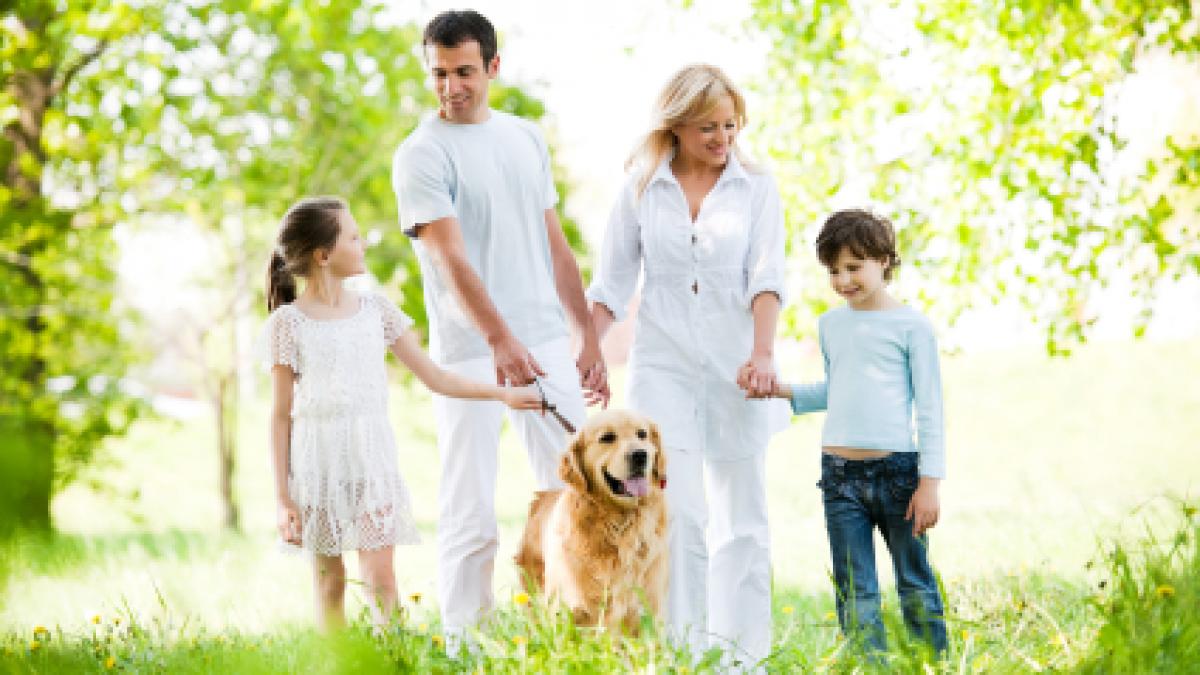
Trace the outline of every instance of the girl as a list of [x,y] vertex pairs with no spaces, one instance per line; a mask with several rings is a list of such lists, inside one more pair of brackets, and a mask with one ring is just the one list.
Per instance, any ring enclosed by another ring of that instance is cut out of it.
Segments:
[[612,210],[595,278],[589,290],[594,324],[600,335],[625,313],[641,272],[645,277],[630,364],[630,406],[659,422],[668,459],[671,566],[667,613],[672,633],[698,654],[706,650],[706,638],[746,665],[757,664],[771,652],[771,627],[769,539],[765,493],[764,455],[773,420],[766,401],[746,401],[734,378],[746,358],[756,364],[761,386],[773,387],[773,339],[784,286],[784,235],[781,205],[773,178],[742,159],[735,140],[746,122],[745,101],[729,78],[715,66],[697,65],[684,68],[671,78],[657,99],[653,123],[630,162],[631,173]]
[[[336,197],[301,199],[284,216],[267,272],[268,348],[273,380],[273,404],[270,433],[278,507],[277,526],[284,541],[313,553],[317,620],[322,629],[344,623],[345,573],[341,553],[357,549],[361,576],[373,599],[373,617],[377,625],[386,622],[397,605],[392,546],[418,542],[407,489],[396,468],[396,449],[388,419],[385,350],[389,350],[430,389],[446,396],[498,400],[515,409],[538,409],[542,399],[528,389],[511,389],[477,383],[440,369],[424,354],[414,333],[408,330],[413,321],[380,294],[358,294],[342,286],[345,278],[364,273],[364,249],[357,226],[345,203]],[[296,276],[305,279],[304,291],[297,295]]]

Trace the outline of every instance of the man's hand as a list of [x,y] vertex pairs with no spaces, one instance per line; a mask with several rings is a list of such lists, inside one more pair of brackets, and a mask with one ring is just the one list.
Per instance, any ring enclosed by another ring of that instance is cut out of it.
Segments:
[[591,405],[600,404],[602,408],[606,408],[611,397],[607,379],[607,371],[601,350],[597,341],[593,340],[585,340],[576,362],[582,388],[584,392],[586,404]]
[[544,376],[545,372],[525,346],[513,336],[508,336],[492,344],[494,364],[496,371],[496,383],[500,386],[507,384],[515,386],[525,386],[531,384],[536,377]]
[[919,536],[937,524],[940,514],[940,507],[938,495],[938,479],[923,476],[909,503],[904,519],[913,521],[913,536]]

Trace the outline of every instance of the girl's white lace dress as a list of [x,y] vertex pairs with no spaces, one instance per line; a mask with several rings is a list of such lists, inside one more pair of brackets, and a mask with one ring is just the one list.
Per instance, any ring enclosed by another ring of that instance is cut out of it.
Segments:
[[300,513],[303,550],[334,556],[345,551],[419,542],[407,488],[398,472],[396,447],[387,414],[386,350],[413,322],[381,294],[363,293],[358,311],[347,319],[312,320],[291,304],[280,306],[269,316],[265,334],[270,365],[285,364],[296,373],[290,442],[289,492]]

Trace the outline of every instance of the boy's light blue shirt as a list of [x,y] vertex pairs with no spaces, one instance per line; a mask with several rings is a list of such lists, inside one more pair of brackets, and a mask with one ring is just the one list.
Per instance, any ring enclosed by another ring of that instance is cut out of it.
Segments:
[[945,478],[942,395],[937,345],[931,324],[920,312],[908,307],[883,310],[858,311],[846,306],[823,313],[819,320],[819,339],[825,366],[826,381],[793,385],[791,403],[795,414],[827,410],[822,436],[822,445],[901,452],[919,452],[919,475]]

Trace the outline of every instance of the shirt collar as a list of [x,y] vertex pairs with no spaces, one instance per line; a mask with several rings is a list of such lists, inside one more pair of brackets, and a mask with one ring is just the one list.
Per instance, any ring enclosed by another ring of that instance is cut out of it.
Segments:
[[[724,169],[716,184],[718,185],[734,179],[749,182],[749,175],[737,156],[736,152],[731,151]],[[670,164],[676,154],[673,150],[658,166],[651,178],[650,184],[661,180],[662,181],[679,184],[671,169]]]

